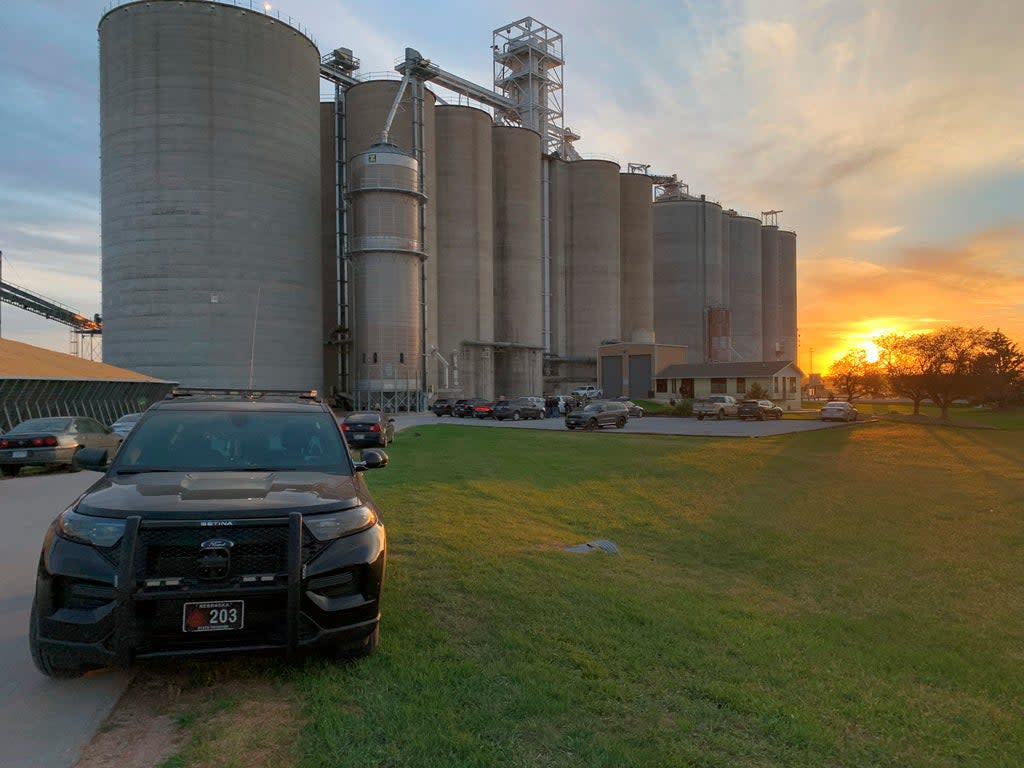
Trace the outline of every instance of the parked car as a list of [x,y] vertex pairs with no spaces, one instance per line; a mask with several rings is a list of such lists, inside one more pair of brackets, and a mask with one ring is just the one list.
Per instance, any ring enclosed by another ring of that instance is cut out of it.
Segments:
[[531,402],[540,410],[541,414],[541,418],[545,418],[546,401],[544,397],[536,396],[526,396],[525,399]]
[[505,399],[492,402],[482,401],[473,405],[473,417],[481,419],[493,417],[493,410],[496,405],[509,403]]
[[348,445],[354,448],[361,448],[367,446],[373,446],[386,447],[394,441],[394,428],[395,420],[377,412],[358,412],[347,415],[341,425],[342,432]]
[[784,411],[770,400],[760,400],[748,399],[742,401],[738,407],[738,415],[741,421],[747,418],[754,418],[760,420],[767,418],[781,419]]
[[453,415],[462,418],[474,416],[474,407],[485,404],[489,402],[481,398],[470,398],[457,401],[453,409]]
[[627,408],[623,403],[614,401],[596,401],[588,404],[569,413],[565,419],[566,427],[571,430],[578,428],[592,430],[606,426],[624,427],[628,421],[629,416]]
[[142,412],[125,414],[110,426],[111,431],[119,435],[122,439],[128,435],[143,416]]
[[696,399],[693,404],[693,412],[699,421],[707,417],[712,417],[720,420],[732,416],[736,416],[738,412],[738,404],[733,396],[725,395],[712,395]]
[[128,666],[137,658],[234,654],[248,649],[291,653],[320,650],[347,657],[371,654],[379,643],[380,598],[387,554],[385,526],[361,472],[388,465],[386,453],[368,448],[360,461],[352,460],[332,412],[313,394],[188,390],[151,406],[108,467],[107,448],[82,449],[82,466],[103,471],[103,476],[56,518],[46,533],[38,569],[28,634],[32,660],[43,674],[64,679],[110,664]]
[[67,466],[73,471],[80,469],[76,456],[82,448],[105,448],[112,454],[117,450],[122,438],[94,419],[88,417],[72,416],[68,417],[51,417],[31,419],[22,422],[0,437],[0,471],[4,476],[13,477],[18,475],[24,466]]
[[618,397],[616,402],[622,402],[627,408],[630,418],[642,418],[645,414],[644,408],[636,404],[625,396]]
[[453,409],[456,401],[445,398],[439,398],[431,405],[431,409],[438,418],[446,415],[453,416]]
[[594,399],[603,397],[603,390],[593,385],[588,385],[586,386],[580,387],[572,391],[571,394],[578,397]]
[[830,420],[845,421],[849,422],[858,420],[859,416],[858,412],[850,403],[842,401],[834,401],[826,403],[820,411],[820,420]]
[[521,419],[542,419],[544,415],[543,407],[536,404],[534,397],[522,397],[511,400],[499,401],[493,407],[493,417],[500,421],[507,419],[517,421]]

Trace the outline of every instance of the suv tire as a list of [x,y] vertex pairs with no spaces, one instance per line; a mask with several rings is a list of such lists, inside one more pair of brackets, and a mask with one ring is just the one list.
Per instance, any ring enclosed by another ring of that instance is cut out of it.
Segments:
[[380,625],[378,623],[373,632],[363,639],[354,643],[341,646],[337,648],[335,654],[338,659],[347,660],[353,660],[367,657],[375,653],[379,646],[380,638]]
[[38,640],[38,623],[39,619],[37,601],[34,596],[31,610],[29,632],[29,643],[32,660],[37,669],[46,676],[56,679],[72,679],[80,677],[88,670],[80,664],[69,665],[65,659],[62,664],[54,659],[49,652],[40,646]]
[[515,421],[519,421],[521,418],[520,412],[517,410],[513,412],[512,416],[512,420]]
[[597,420],[592,417],[587,423],[584,428],[587,431],[593,431],[599,428]]
[[15,465],[8,464],[0,466],[0,473],[6,477],[17,477],[23,467],[20,465]]

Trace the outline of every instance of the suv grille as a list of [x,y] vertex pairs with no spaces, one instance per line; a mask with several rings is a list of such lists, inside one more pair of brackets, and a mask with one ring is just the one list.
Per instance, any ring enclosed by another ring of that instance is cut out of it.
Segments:
[[200,560],[204,553],[200,545],[206,541],[217,538],[231,541],[229,566],[224,579],[247,574],[279,574],[287,572],[288,556],[288,525],[219,528],[215,534],[210,528],[142,528],[139,533],[135,575],[137,579],[182,577],[189,579],[201,579],[209,575],[203,571]]

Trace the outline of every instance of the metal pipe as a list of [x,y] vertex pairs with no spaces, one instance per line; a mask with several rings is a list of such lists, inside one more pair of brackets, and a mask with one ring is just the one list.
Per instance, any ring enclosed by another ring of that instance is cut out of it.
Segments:
[[390,130],[405,90],[411,79],[411,71],[407,70],[404,74],[401,82],[391,106],[381,133],[381,143],[390,143]]
[[551,352],[551,266],[550,233],[551,206],[550,193],[550,159],[542,157],[542,286],[543,319],[542,336],[543,346],[546,353]]

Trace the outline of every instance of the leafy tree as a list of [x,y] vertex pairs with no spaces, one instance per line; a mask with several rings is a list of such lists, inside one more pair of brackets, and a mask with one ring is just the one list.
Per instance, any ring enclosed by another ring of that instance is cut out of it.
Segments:
[[830,388],[843,394],[850,403],[857,398],[865,395],[879,395],[885,392],[885,380],[879,365],[867,362],[866,351],[862,348],[855,348],[831,364],[826,380]]
[[920,415],[920,403],[928,397],[924,375],[926,373],[919,335],[907,336],[896,334],[890,334],[873,339],[879,350],[879,366],[884,373],[889,390],[895,395],[908,398],[913,402],[913,415]]
[[929,398],[941,409],[943,419],[948,419],[949,406],[956,400],[979,394],[983,389],[983,379],[979,372],[981,361],[989,335],[981,328],[967,328],[951,326],[915,337],[915,344],[922,359],[924,371],[923,382]]
[[747,399],[768,399],[768,390],[759,382],[755,382],[747,389],[745,395]]
[[981,398],[987,402],[995,402],[1001,407],[1005,407],[1009,402],[1024,398],[1024,352],[998,329],[987,336],[984,343],[984,348],[977,359],[975,367],[976,371],[982,378],[981,387],[982,391]]

